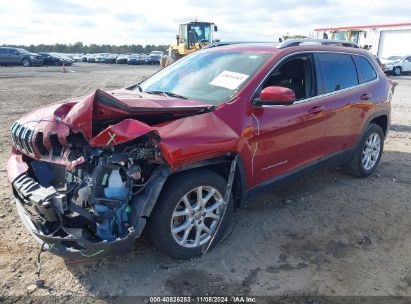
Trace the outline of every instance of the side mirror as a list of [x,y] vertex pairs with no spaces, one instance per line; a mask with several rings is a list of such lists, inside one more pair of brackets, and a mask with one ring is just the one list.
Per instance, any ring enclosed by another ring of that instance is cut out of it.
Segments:
[[218,29],[217,25],[214,25],[214,31],[217,32],[218,30]]
[[255,102],[256,105],[289,105],[293,104],[296,99],[294,91],[288,88],[279,86],[268,86],[262,90],[260,94],[260,98],[256,99]]

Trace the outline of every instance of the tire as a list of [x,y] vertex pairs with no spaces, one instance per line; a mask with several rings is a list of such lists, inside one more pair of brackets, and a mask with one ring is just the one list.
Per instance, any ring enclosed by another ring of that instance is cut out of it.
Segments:
[[[201,256],[203,248],[208,245],[211,237],[210,232],[218,229],[212,244],[212,248],[220,241],[228,227],[232,216],[233,208],[233,200],[231,195],[226,211],[221,223],[219,223],[224,209],[223,200],[227,182],[222,176],[208,169],[198,169],[185,172],[172,177],[170,181],[164,186],[156,205],[148,221],[148,229],[150,237],[154,245],[173,258],[182,259],[188,259]],[[199,186],[203,198],[210,194],[211,196],[202,209],[197,200]],[[219,206],[209,213],[204,210],[212,210],[215,206]],[[175,212],[179,212],[185,214],[177,216]],[[187,227],[186,229],[176,232],[182,227]],[[187,203],[193,208],[189,210]],[[205,225],[209,231],[203,230]],[[193,209],[198,211],[191,214]],[[216,191],[211,195],[212,189]],[[198,231],[200,231],[199,237],[197,237]],[[183,201],[184,196],[187,200]]]
[[393,71],[393,75],[398,76],[400,76],[402,71],[401,67],[397,66],[398,67],[394,67]]
[[349,171],[354,175],[360,177],[367,177],[375,171],[379,164],[382,155],[384,144],[384,135],[381,127],[375,124],[371,123],[366,128],[356,149],[352,158],[348,164]]
[[31,65],[31,63],[29,59],[28,58],[24,58],[22,61],[22,65],[25,67],[30,67]]

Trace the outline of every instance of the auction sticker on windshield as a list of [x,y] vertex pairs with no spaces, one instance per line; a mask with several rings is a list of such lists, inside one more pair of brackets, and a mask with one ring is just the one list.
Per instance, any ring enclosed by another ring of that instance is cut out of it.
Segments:
[[234,72],[228,71],[222,71],[217,77],[212,80],[209,84],[233,90],[235,89],[249,77],[249,75]]

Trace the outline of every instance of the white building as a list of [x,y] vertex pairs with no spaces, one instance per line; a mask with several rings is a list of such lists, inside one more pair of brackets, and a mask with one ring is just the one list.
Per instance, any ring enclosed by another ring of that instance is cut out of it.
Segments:
[[326,34],[330,40],[331,39],[349,40],[355,42],[365,48],[369,48],[372,53],[380,58],[385,58],[392,55],[400,55],[402,56],[411,54],[411,23],[398,23],[396,24],[385,24],[369,25],[322,28],[314,29],[315,38],[322,38]]

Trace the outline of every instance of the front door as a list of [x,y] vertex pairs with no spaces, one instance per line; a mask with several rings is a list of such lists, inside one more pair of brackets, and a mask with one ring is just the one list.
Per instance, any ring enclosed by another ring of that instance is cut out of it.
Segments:
[[406,72],[411,72],[411,56],[409,56],[405,58],[403,66],[403,71]]
[[270,106],[254,106],[252,116],[255,136],[252,145],[252,185],[256,185],[292,171],[297,171],[307,166],[317,163],[323,153],[322,141],[325,131],[325,126],[327,118],[327,113],[322,106],[322,98],[316,98],[317,92],[317,77],[313,54],[305,54],[295,56],[285,61],[269,75],[259,90],[269,86],[281,86],[291,88],[296,93],[296,101],[293,105]]
[[22,57],[19,51],[18,51],[14,49],[9,49],[9,62],[12,64],[17,64],[21,63],[21,59]]

